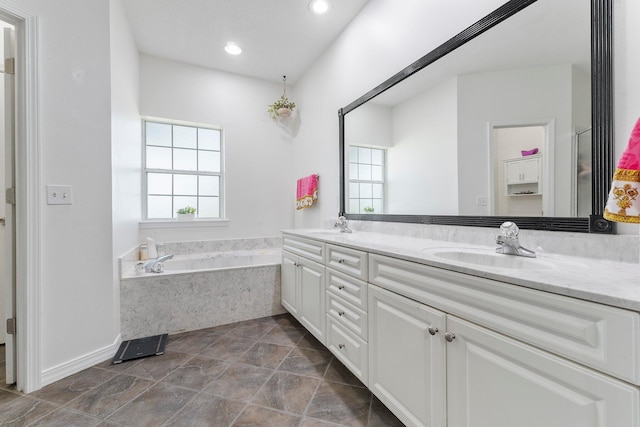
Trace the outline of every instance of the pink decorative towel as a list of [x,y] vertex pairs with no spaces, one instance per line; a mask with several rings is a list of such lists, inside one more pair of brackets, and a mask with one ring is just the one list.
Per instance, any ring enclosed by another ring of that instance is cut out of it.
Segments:
[[640,224],[640,120],[639,118],[632,132],[628,144],[619,161],[612,180],[612,185],[603,215],[605,219],[612,221]]
[[318,175],[314,174],[297,180],[296,205],[296,209],[298,210],[310,207],[318,200]]

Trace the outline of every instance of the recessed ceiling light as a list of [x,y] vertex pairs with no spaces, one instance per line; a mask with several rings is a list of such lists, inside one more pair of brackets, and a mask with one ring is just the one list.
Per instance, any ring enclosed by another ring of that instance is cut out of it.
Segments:
[[242,50],[238,45],[233,42],[227,42],[224,49],[228,53],[232,55],[239,55],[242,51]]
[[328,0],[312,0],[309,5],[310,10],[314,13],[319,15],[324,14],[328,12],[330,8],[330,4]]

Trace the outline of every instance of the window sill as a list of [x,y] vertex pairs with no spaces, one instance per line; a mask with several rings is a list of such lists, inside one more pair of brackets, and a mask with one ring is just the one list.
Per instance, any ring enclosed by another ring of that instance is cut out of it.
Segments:
[[229,219],[199,219],[184,221],[180,221],[173,219],[175,220],[143,220],[139,222],[139,228],[143,229],[154,228],[184,228],[207,227],[226,227],[229,223]]

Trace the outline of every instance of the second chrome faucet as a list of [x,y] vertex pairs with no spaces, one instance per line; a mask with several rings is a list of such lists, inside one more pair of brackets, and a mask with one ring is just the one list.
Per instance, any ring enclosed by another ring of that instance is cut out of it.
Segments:
[[518,236],[519,234],[519,229],[517,225],[511,221],[507,221],[502,224],[500,228],[500,234],[496,236],[496,242],[498,246],[496,249],[496,253],[536,258],[536,253],[533,251],[523,247],[520,245]]

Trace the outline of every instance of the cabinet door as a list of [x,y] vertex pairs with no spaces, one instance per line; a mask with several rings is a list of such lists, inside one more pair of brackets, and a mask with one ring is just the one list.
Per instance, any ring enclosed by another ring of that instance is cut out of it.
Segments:
[[300,272],[300,284],[299,289],[300,293],[299,320],[314,336],[324,344],[326,318],[325,305],[325,266],[303,258],[299,258],[298,261]]
[[298,302],[297,270],[297,256],[282,251],[281,278],[281,303],[284,308],[289,311],[292,315],[297,316],[299,303]]
[[447,332],[456,336],[447,346],[447,390],[449,427],[565,427],[569,426],[592,427],[609,427],[638,426],[640,421],[638,412],[639,394],[637,388],[561,358],[449,315],[447,319]]
[[507,184],[535,183],[539,181],[539,158],[532,159],[512,161],[505,163]]
[[519,184],[521,181],[522,173],[521,168],[519,162],[506,162],[505,165],[505,170],[506,180],[507,184]]
[[540,159],[531,159],[529,160],[525,160],[521,162],[522,182],[527,183],[539,182],[539,165]]
[[409,426],[422,426],[441,427],[445,425],[446,408],[445,403],[445,343],[443,336],[445,329],[445,314],[422,304],[375,286],[369,284],[369,388],[402,422]]

